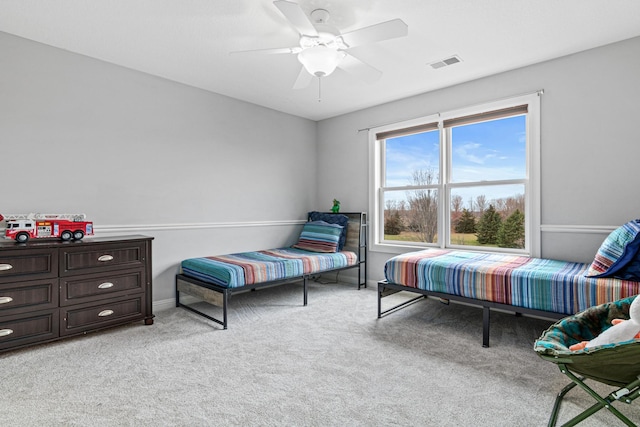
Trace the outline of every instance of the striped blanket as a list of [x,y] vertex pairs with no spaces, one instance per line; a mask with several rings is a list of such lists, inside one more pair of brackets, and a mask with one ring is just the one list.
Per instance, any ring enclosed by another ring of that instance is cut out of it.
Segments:
[[501,254],[477,253],[461,251],[429,249],[396,256],[387,261],[385,265],[385,277],[388,282],[422,290],[438,292],[533,309],[568,314],[573,314],[595,305],[617,300],[640,293],[640,282],[622,280],[614,278],[585,278],[590,264],[579,263]]
[[268,250],[239,253],[227,255],[192,258],[182,261],[183,274],[225,287],[234,288],[255,284],[293,278],[356,265],[357,255],[350,251],[342,251],[334,253],[317,253],[294,248],[279,248]]

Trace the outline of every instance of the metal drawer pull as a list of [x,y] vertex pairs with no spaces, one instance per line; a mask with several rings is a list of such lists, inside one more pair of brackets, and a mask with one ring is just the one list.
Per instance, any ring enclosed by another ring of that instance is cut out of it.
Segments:
[[114,312],[114,311],[109,309],[101,311],[98,315],[100,317],[104,317],[109,316],[115,313]]
[[99,289],[106,289],[110,288],[114,286],[114,284],[110,282],[106,282],[99,285],[98,286]]
[[14,300],[12,299],[14,298],[6,296],[8,297],[0,297],[0,304],[4,304],[9,303]]
[[0,337],[8,336],[14,332],[12,329],[0,329]]
[[10,264],[0,264],[0,271],[6,271],[11,269],[14,267]]
[[112,261],[114,259],[112,255],[103,255],[99,257],[98,256],[98,261],[103,262]]

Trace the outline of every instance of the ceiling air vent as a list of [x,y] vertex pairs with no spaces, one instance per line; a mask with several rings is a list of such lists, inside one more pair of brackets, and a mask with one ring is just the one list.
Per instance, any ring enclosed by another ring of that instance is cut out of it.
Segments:
[[437,69],[441,68],[461,62],[461,59],[456,55],[447,58],[436,62],[434,62],[429,64],[433,69]]

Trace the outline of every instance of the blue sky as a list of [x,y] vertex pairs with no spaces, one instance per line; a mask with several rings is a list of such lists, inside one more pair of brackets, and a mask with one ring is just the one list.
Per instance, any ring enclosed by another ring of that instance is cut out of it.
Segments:
[[452,182],[505,179],[521,179],[526,177],[526,149],[525,116],[516,116],[492,121],[456,127],[452,131]]
[[[522,115],[456,127],[452,129],[452,183],[500,180],[505,179],[522,179],[526,177],[526,117]],[[386,143],[386,186],[404,186],[413,184],[411,177],[414,170],[431,168],[437,176],[439,169],[439,131],[433,131],[390,139]],[[524,192],[523,186],[505,186],[496,188],[484,187],[476,188],[471,191],[466,189],[457,190],[465,202],[475,194],[484,194],[488,200]]]

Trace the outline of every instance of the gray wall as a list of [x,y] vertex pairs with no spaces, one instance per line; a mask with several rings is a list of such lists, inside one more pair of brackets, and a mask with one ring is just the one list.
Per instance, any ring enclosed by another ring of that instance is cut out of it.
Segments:
[[287,244],[298,231],[307,211],[315,209],[316,151],[316,123],[36,43],[0,32],[0,181],[2,185],[0,213],[52,212],[85,212],[94,223],[97,235],[146,234],[154,237],[154,302],[174,299],[173,278],[180,260],[186,257],[256,249]]
[[[542,108],[542,257],[589,262],[608,230],[640,215],[640,204],[634,175],[640,153],[635,118],[639,115],[640,37],[630,40],[315,123],[302,119],[0,33],[0,179],[3,186],[0,211],[4,213],[43,212],[86,212],[95,223],[97,235],[140,234],[154,236],[154,300],[158,306],[169,306],[174,298],[173,278],[181,259],[192,256],[259,249],[289,244],[297,233],[308,209],[329,209],[333,198],[341,200],[343,211],[368,211],[368,134],[357,130],[543,89]],[[370,253],[369,277],[372,282],[381,279],[383,264],[392,254]]]
[[[638,188],[637,165],[640,158],[640,141],[638,130],[640,111],[640,37],[629,40],[417,96],[412,97],[323,121],[318,123],[318,204],[337,197],[348,210],[368,210],[368,134],[358,130],[544,89],[541,104],[541,187],[542,257],[589,262],[610,230],[629,220],[640,217],[640,200]],[[370,254],[369,275],[372,281],[383,277],[383,264],[392,254],[379,252]]]

